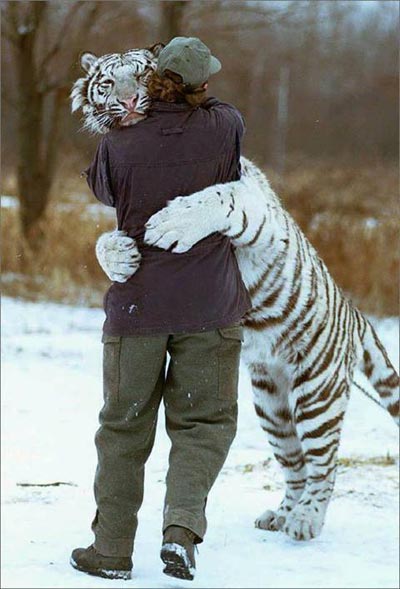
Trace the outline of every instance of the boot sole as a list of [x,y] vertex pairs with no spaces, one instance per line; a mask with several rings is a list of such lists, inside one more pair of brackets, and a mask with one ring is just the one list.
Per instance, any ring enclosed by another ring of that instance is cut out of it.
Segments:
[[83,572],[89,575],[114,580],[131,580],[131,570],[118,570],[96,569],[87,569],[81,566],[77,563],[70,557],[70,563],[72,567],[81,572]]
[[160,556],[162,561],[166,565],[163,571],[166,575],[180,579],[189,580],[194,580],[194,571],[187,564],[184,557],[180,554],[173,550],[166,547],[162,548]]

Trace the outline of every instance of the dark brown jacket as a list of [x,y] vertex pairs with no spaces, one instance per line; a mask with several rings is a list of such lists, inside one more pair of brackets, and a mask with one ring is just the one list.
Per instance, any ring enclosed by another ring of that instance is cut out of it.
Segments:
[[151,215],[165,206],[168,200],[180,195],[185,196],[217,183],[240,179],[240,144],[244,129],[243,119],[237,109],[212,97],[200,107],[193,108],[186,104],[154,102],[147,118],[134,126],[110,131],[101,141],[91,166],[86,170],[88,183],[97,198],[105,204],[116,208],[119,229],[127,231],[128,235],[136,239],[142,256],[140,269],[125,283],[113,283],[106,294],[104,304],[106,315],[104,333],[110,335],[124,335],[192,332],[226,326],[239,320],[250,307],[250,299],[241,278],[233,248],[228,238],[216,233],[202,240],[186,253],[177,254],[143,244],[144,225]]

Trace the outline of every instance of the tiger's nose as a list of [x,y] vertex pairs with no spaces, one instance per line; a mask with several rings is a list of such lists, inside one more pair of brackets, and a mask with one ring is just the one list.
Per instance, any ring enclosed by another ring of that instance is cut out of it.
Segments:
[[137,95],[137,94],[127,99],[122,99],[121,101],[126,107],[129,111],[133,111],[136,105],[138,96]]

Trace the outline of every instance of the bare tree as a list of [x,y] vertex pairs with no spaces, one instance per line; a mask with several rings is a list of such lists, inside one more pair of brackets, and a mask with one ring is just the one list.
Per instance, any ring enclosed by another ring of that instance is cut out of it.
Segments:
[[69,116],[67,94],[78,73],[78,53],[85,49],[101,54],[150,45],[157,41],[167,42],[176,35],[198,35],[223,62],[223,72],[212,79],[212,91],[221,98],[234,103],[244,114],[248,128],[244,146],[247,155],[283,173],[285,163],[302,154],[321,157],[343,156],[346,150],[364,157],[373,154],[396,157],[398,143],[396,135],[398,111],[397,106],[398,63],[396,26],[398,9],[393,2],[370,3],[371,8],[360,10],[357,2],[332,2],[328,0],[290,0],[283,2],[212,0],[201,2],[174,0],[128,2],[116,0],[87,1],[59,0],[26,2],[22,1],[2,2],[2,52],[3,82],[2,86],[3,160],[11,171],[18,170],[18,194],[21,200],[21,225],[26,236],[33,244],[49,198],[49,189],[55,170],[59,180],[66,171],[55,159],[60,148],[67,156],[61,162],[70,165],[81,158],[88,162],[95,140],[77,132],[77,120]]
[[75,36],[79,30],[89,30],[95,20],[98,7],[96,2],[85,2],[81,1],[65,3],[41,1],[29,2],[10,2],[2,2],[2,34],[12,47],[12,65],[16,73],[16,85],[13,103],[16,111],[17,129],[17,183],[20,202],[20,222],[23,235],[30,247],[34,249],[40,246],[43,231],[40,223],[47,206],[56,163],[61,105],[68,95],[69,89],[67,71],[72,62],[58,59],[65,48],[66,42],[71,40],[70,32],[73,28]]

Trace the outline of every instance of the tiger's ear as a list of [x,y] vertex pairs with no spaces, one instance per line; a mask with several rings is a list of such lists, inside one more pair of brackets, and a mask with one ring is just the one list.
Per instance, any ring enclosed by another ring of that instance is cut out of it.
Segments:
[[80,63],[81,67],[85,72],[89,72],[89,71],[92,66],[98,59],[98,57],[94,54],[90,52],[82,52],[80,55]]
[[160,42],[161,43],[157,43],[149,47],[147,47],[147,50],[151,52],[154,56],[154,57],[158,57],[160,53],[165,46],[166,45]]

